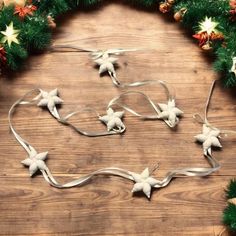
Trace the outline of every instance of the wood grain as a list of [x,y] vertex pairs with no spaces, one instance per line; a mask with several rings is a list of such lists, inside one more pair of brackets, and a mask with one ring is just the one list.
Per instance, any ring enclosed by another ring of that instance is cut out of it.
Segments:
[[[29,178],[28,171],[20,163],[27,155],[10,134],[7,118],[8,110],[14,101],[33,88],[38,87],[48,90],[58,87],[62,98],[66,101],[61,110],[64,114],[86,105],[94,106],[102,114],[108,102],[122,91],[113,87],[108,75],[100,78],[87,53],[46,53],[33,56],[25,63],[23,71],[11,74],[0,80],[0,189],[0,235],[158,235],[179,236],[186,235],[205,236],[218,235],[222,228],[221,215],[225,206],[224,189],[230,179],[235,176],[236,162],[236,154],[235,136],[222,139],[224,149],[213,153],[222,165],[221,169],[208,178],[196,178],[176,179],[166,188],[154,192],[150,201],[141,195],[131,197],[132,183],[117,177],[97,178],[84,187],[64,190],[55,189],[47,185],[42,176]],[[44,110],[34,107],[23,107],[15,114],[14,121],[18,131],[39,151],[49,151],[48,165],[57,178],[62,182],[104,167],[115,166],[139,172],[147,166],[151,167],[159,161],[160,169],[155,173],[157,177],[163,177],[167,171],[177,167],[198,166],[209,166],[202,156],[201,146],[194,142],[193,136],[201,132],[201,126],[192,120],[193,113],[203,112],[205,102],[212,80],[218,77],[212,70],[212,60],[203,53],[179,25],[154,12],[147,12],[132,8],[121,3],[113,2],[93,11],[72,13],[62,18],[53,39],[55,44],[70,43],[81,47],[101,49],[118,47],[125,48],[141,48],[145,50],[120,56],[120,67],[117,73],[121,81],[126,82],[148,79],[162,79],[173,85],[176,90],[178,107],[184,110],[185,114],[176,132],[171,131],[165,124],[159,121],[141,121],[129,114],[125,118],[127,129],[126,135],[100,138],[88,138],[79,135],[69,128],[59,124]],[[210,121],[218,127],[226,129],[236,129],[235,91],[216,87],[209,115]],[[84,129],[97,130],[105,128],[98,123],[94,125],[95,119],[89,114],[81,114],[74,120]],[[158,85],[138,88],[150,95],[155,102],[165,101],[165,95]],[[137,97],[134,103],[140,111],[145,107]]]

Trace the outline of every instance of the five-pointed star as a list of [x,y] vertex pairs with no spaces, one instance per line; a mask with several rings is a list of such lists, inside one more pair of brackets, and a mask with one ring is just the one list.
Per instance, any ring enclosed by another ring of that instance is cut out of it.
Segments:
[[32,153],[29,158],[27,158],[20,163],[24,164],[24,165],[29,167],[29,171],[31,178],[37,171],[38,170],[46,170],[47,168],[47,167],[44,161],[47,157],[48,152],[44,152],[42,153]]
[[63,102],[63,100],[62,99],[58,97],[58,91],[59,90],[55,89],[49,92],[50,93],[43,91],[41,91],[41,95],[42,99],[39,101],[38,106],[43,107],[47,106],[50,111],[53,111],[55,106],[58,104],[62,104]]
[[230,72],[234,73],[236,77],[236,57],[233,57],[232,60],[232,66],[230,70]]
[[121,120],[124,115],[124,111],[120,112],[114,112],[112,108],[109,108],[107,111],[107,115],[105,115],[101,117],[99,117],[99,120],[103,122],[107,125],[107,130],[109,131],[113,130],[117,131],[117,128],[119,132],[120,131],[123,129],[125,129],[125,125],[123,124],[122,120]]
[[212,32],[216,32],[216,27],[217,27],[219,23],[211,20],[213,19],[211,17],[209,18],[206,16],[205,20],[200,23],[200,29],[199,33],[206,32],[210,35]]
[[110,57],[108,53],[104,53],[101,58],[96,59],[94,60],[96,64],[100,66],[99,69],[99,73],[100,75],[105,72],[107,72],[113,76],[116,76],[116,74],[115,70],[114,65],[117,61],[119,59],[112,57]]
[[175,106],[175,100],[173,99],[171,100],[169,100],[167,104],[158,104],[161,110],[161,114],[160,112],[159,117],[161,119],[168,120],[171,126],[174,126],[176,123],[178,119],[178,115],[179,116],[183,114],[183,112]]
[[132,190],[133,194],[134,192],[143,191],[143,193],[148,197],[146,198],[150,198],[151,192],[152,187],[153,187],[158,184],[158,181],[152,177],[150,177],[149,169],[147,167],[141,174],[131,173],[131,174],[133,178],[136,183],[135,183],[133,188]]
[[198,142],[203,143],[203,147],[204,153],[205,155],[210,154],[211,156],[211,148],[212,146],[217,147],[222,147],[219,140],[220,130],[215,128],[214,129],[204,124],[203,127],[203,133],[196,136],[195,137]]
[[12,43],[13,42],[17,44],[19,44],[19,39],[18,41],[17,37],[19,34],[20,30],[15,30],[13,24],[13,22],[11,22],[7,27],[6,25],[6,29],[5,31],[1,31],[1,34],[5,35],[4,36],[1,41],[3,43],[7,42],[9,46],[10,47]]

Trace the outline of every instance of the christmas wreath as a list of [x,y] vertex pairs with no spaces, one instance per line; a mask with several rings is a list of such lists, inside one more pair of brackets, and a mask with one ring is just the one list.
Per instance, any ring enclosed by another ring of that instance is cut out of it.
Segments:
[[223,219],[224,223],[228,226],[231,231],[236,232],[236,180],[231,180],[231,181],[226,191],[227,195],[228,203],[228,205],[224,211]]
[[[182,22],[183,26],[192,30],[194,38],[199,41],[199,46],[204,50],[214,52],[215,58],[214,69],[222,73],[224,85],[228,87],[236,85],[236,36],[235,32],[236,28],[236,0],[223,0],[219,1],[207,0],[130,0],[131,4],[145,7],[151,9],[158,9],[163,13],[172,12],[176,21]],[[0,65],[1,69],[17,70],[31,52],[45,49],[50,45],[51,37],[51,29],[56,27],[54,19],[65,12],[72,9],[90,7],[101,2],[103,0],[0,0],[1,7],[0,16]]]

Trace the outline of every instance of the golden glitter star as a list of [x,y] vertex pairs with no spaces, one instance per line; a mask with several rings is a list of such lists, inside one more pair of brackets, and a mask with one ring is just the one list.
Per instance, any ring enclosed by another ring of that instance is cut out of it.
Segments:
[[20,31],[19,30],[15,30],[13,24],[13,22],[11,22],[7,27],[6,25],[6,29],[5,31],[1,31],[1,34],[5,35],[4,36],[1,41],[2,43],[6,43],[7,42],[9,46],[10,47],[12,43],[13,42],[17,44],[19,44],[19,40],[17,39],[17,35],[18,36]]

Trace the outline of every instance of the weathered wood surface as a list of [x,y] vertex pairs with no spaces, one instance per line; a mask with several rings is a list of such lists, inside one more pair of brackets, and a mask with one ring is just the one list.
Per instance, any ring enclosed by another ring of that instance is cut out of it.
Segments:
[[[199,236],[218,235],[222,228],[221,215],[225,206],[224,189],[231,178],[235,176],[236,162],[235,136],[222,139],[224,150],[213,153],[222,165],[222,169],[208,178],[194,178],[176,179],[167,188],[153,192],[151,202],[143,196],[131,197],[132,183],[117,177],[96,178],[89,184],[81,188],[61,190],[50,187],[40,175],[30,179],[27,171],[19,162],[25,158],[26,154],[11,135],[8,127],[7,114],[12,103],[32,88],[38,87],[48,90],[57,87],[65,103],[61,110],[63,114],[86,105],[92,105],[102,114],[109,100],[122,92],[113,86],[108,76],[100,78],[87,53],[70,53],[47,53],[30,57],[25,66],[26,70],[1,79],[0,83],[0,190],[0,235],[166,235],[171,236],[194,235]],[[68,42],[81,47],[101,49],[118,47],[125,48],[142,48],[146,50],[120,56],[120,69],[116,72],[121,81],[126,82],[148,79],[160,79],[165,80],[174,86],[177,92],[177,105],[186,112],[176,132],[172,131],[161,121],[141,121],[127,113],[125,120],[127,127],[126,135],[97,138],[88,138],[79,135],[69,128],[61,125],[52,118],[47,111],[34,107],[22,107],[15,115],[14,122],[21,135],[28,140],[39,151],[50,151],[48,165],[52,171],[62,182],[104,167],[115,166],[139,172],[160,162],[160,169],[155,173],[157,177],[163,177],[167,171],[177,167],[198,166],[209,166],[202,156],[201,146],[194,142],[193,136],[201,132],[201,126],[192,120],[193,113],[203,112],[205,102],[212,80],[218,77],[212,70],[212,60],[204,56],[192,39],[176,24],[159,14],[135,9],[113,2],[93,11],[70,14],[63,19],[54,37],[55,44],[64,44]],[[210,119],[217,127],[227,129],[236,129],[235,92],[217,86],[213,98],[209,115]],[[89,114],[82,114],[75,121],[85,129],[103,129]],[[165,101],[165,95],[158,85],[139,88],[139,90],[146,92],[156,101]],[[136,107],[141,109],[142,102],[136,98]]]

